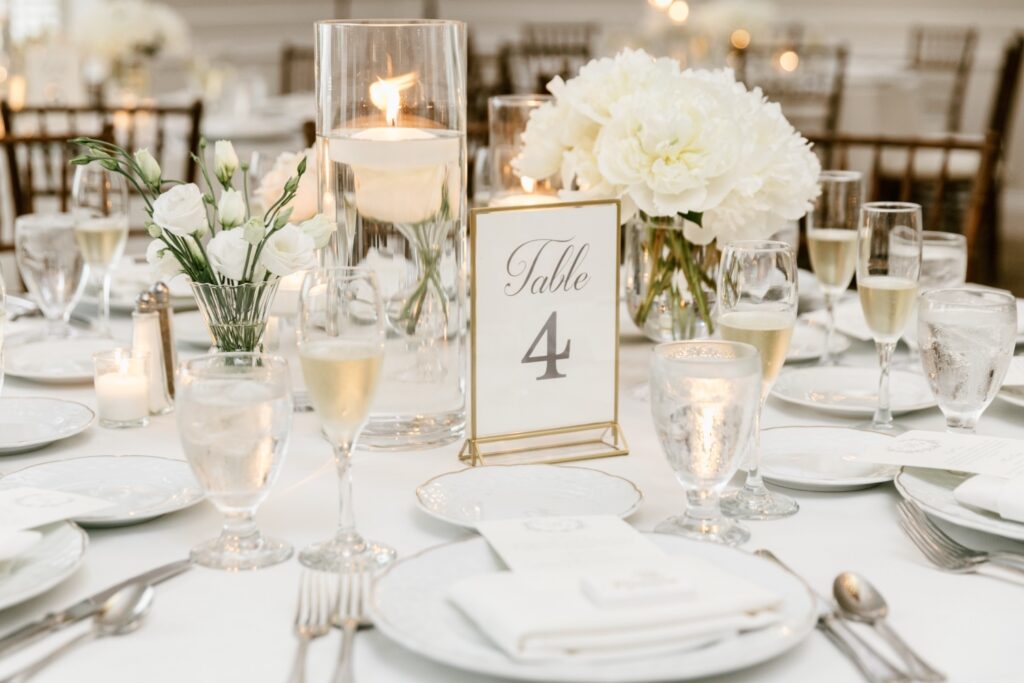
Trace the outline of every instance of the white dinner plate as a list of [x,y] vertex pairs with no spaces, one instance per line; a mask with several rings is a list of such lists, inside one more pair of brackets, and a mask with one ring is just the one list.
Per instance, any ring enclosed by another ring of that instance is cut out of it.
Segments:
[[608,682],[633,683],[682,680],[710,676],[751,666],[779,655],[801,642],[813,628],[818,616],[807,588],[797,579],[773,563],[729,547],[660,534],[644,534],[668,553],[697,557],[782,595],[782,621],[767,628],[739,635],[697,649],[661,655],[600,662],[517,662],[493,645],[447,598],[448,587],[462,578],[505,569],[484,538],[478,537],[438,546],[398,561],[376,581],[369,610],[374,625],[391,640],[422,656],[465,670],[521,680],[592,683]]
[[[786,362],[798,362],[821,358],[827,332],[823,326],[799,318],[794,329],[786,357]],[[831,351],[834,356],[843,353],[850,348],[850,339],[837,331],[834,336]]]
[[25,552],[9,560],[0,563],[0,610],[21,603],[45,592],[71,576],[81,564],[88,544],[88,538],[84,531],[74,523],[65,521],[46,525],[36,530],[42,533],[42,538]]
[[787,488],[819,492],[860,490],[891,481],[898,472],[900,467],[853,460],[858,456],[873,449],[885,450],[890,442],[891,436],[845,427],[815,426],[795,426],[764,429],[761,434],[761,465],[764,478],[773,483]]
[[470,468],[437,476],[418,487],[416,493],[420,508],[433,517],[463,527],[474,528],[477,522],[503,519],[574,515],[615,515],[625,518],[636,510],[643,498],[641,491],[629,480],[597,470],[582,467],[534,464],[530,465],[493,465]]
[[30,466],[7,475],[0,479],[0,486],[28,486],[90,496],[106,500],[115,505],[73,520],[79,524],[92,527],[111,527],[135,524],[192,506],[202,500],[204,494],[186,461],[153,456],[126,455],[122,456],[97,456],[74,458]]
[[1024,407],[1024,386],[1005,386],[1000,389],[996,396],[1004,401],[1019,407]]
[[33,450],[80,433],[89,427],[95,419],[95,414],[89,407],[77,402],[52,398],[2,398],[0,402],[0,455],[8,455]]
[[963,473],[933,469],[904,467],[896,477],[894,483],[902,496],[915,503],[927,513],[958,526],[980,531],[1007,538],[1024,541],[1024,524],[1004,519],[995,513],[963,505],[954,498],[953,490],[972,475]]
[[[777,379],[772,389],[772,395],[784,401],[830,413],[853,416],[871,417],[877,404],[879,371],[874,367],[829,366],[800,368],[784,371]],[[923,375],[908,371],[890,370],[890,408],[895,415],[929,408],[936,405],[932,392]]]
[[5,370],[8,375],[41,383],[63,384],[92,382],[94,375],[93,353],[126,345],[114,339],[85,336],[74,336],[61,339],[45,339],[25,338],[21,343],[13,343],[5,348]]
[[199,348],[209,349],[214,343],[205,320],[199,311],[190,311],[185,313],[175,314],[173,324],[176,341]]

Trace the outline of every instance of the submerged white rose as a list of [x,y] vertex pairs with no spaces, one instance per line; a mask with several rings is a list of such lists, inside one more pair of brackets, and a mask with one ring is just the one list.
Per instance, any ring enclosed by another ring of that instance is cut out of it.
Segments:
[[153,277],[158,280],[169,281],[182,272],[181,264],[163,241],[157,239],[149,243],[146,253],[146,260],[149,265]]
[[298,227],[306,234],[312,238],[316,249],[320,249],[324,247],[329,243],[331,238],[337,227],[335,223],[322,214],[318,214],[311,219],[301,222]]
[[221,224],[224,228],[232,228],[242,224],[245,220],[245,203],[241,193],[233,189],[228,189],[223,191],[218,202],[218,217]]
[[202,192],[195,183],[175,185],[175,186],[160,195],[153,204],[153,222],[165,230],[177,236],[184,236],[199,232],[204,232],[207,228],[207,217]]
[[315,162],[316,156],[314,150],[311,148],[298,153],[283,153],[277,157],[272,167],[261,179],[259,185],[253,193],[264,210],[270,207],[282,196],[285,185],[291,177],[296,175],[298,165],[303,158],[307,158],[307,169],[301,178],[294,199],[282,208],[292,208],[291,221],[302,221],[313,217],[317,212],[317,175]]
[[264,243],[260,258],[262,265],[272,274],[283,277],[298,271],[316,267],[315,245],[313,239],[297,226],[293,224],[287,224],[268,237]]
[[213,237],[206,246],[210,264],[215,271],[224,277],[237,282],[242,280],[247,252],[251,245],[244,238],[244,231],[241,227],[228,230],[222,230]]

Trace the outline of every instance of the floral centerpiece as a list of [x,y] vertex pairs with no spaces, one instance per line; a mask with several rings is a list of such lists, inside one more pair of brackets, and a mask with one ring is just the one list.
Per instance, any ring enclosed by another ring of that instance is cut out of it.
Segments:
[[[278,196],[265,207],[250,206],[245,165],[241,166],[230,141],[215,142],[212,178],[206,162],[207,141],[201,140],[198,155],[194,155],[206,187],[202,189],[196,184],[163,178],[159,164],[145,148],[131,154],[117,145],[84,137],[73,142],[86,148],[86,153],[72,160],[72,164],[100,163],[105,169],[123,175],[142,197],[149,217],[146,228],[154,239],[147,248],[147,259],[159,278],[169,279],[183,273],[188,279],[219,351],[253,351],[259,348],[279,278],[317,266],[316,251],[328,244],[336,225],[317,213],[299,222],[293,221],[292,204],[306,172],[306,160],[303,155]],[[241,191],[234,186],[234,178],[241,167]]]
[[716,247],[738,239],[763,239],[805,214],[817,194],[820,165],[808,142],[788,123],[777,104],[768,102],[759,89],[748,90],[727,70],[682,70],[676,61],[626,49],[613,58],[593,60],[568,82],[557,76],[547,86],[556,99],[533,112],[523,136],[524,150],[514,163],[521,174],[538,179],[561,173],[564,200],[619,198],[622,202],[622,217],[627,226],[627,261],[634,260],[627,278],[627,301],[634,322],[653,339],[691,337],[714,331],[711,317],[714,283],[710,270]]

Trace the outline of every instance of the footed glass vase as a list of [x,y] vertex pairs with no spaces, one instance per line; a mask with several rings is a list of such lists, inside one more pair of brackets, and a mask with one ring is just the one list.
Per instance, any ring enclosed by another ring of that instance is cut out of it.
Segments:
[[242,284],[225,284],[191,283],[199,309],[207,324],[214,343],[213,351],[226,353],[241,352],[253,352],[261,350],[271,304],[274,299],[279,279],[265,282]]

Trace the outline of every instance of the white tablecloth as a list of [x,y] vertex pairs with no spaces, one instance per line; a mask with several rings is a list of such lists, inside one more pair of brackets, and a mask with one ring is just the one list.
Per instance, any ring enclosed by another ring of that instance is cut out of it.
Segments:
[[[983,683],[1024,681],[1020,642],[1024,618],[1024,589],[986,577],[943,573],[927,565],[896,524],[897,492],[888,485],[862,492],[830,494],[795,493],[802,507],[797,516],[781,521],[749,523],[753,537],[744,549],[769,548],[826,593],[838,571],[858,570],[875,582],[891,603],[891,624],[953,681]],[[283,682],[294,651],[292,627],[300,566],[294,561],[258,572],[234,574],[197,568],[160,586],[148,622],[136,633],[83,646],[44,671],[38,682],[177,683],[184,681]],[[133,527],[89,531],[91,542],[84,565],[74,576],[48,594],[0,613],[0,631],[5,631],[138,572],[186,556],[191,546],[218,533],[219,516],[206,502],[186,511]],[[355,464],[358,527],[369,537],[391,543],[402,556],[462,537],[466,532],[428,517],[415,508],[414,487],[436,474],[461,468],[455,443],[443,449],[404,453],[358,453]],[[283,473],[257,517],[263,532],[288,539],[298,548],[331,535],[337,516],[337,492],[329,448],[319,435],[313,414],[297,415]],[[645,492],[645,502],[630,522],[647,530],[684,506],[683,493],[659,448],[646,404],[631,397],[645,377],[649,344],[639,339],[628,320],[623,325],[621,423],[633,451],[629,456],[592,461],[588,465],[630,478]],[[99,454],[144,454],[183,458],[173,415],[155,418],[144,430],[114,431],[95,426],[83,434],[37,452],[0,459],[2,473],[47,460]],[[497,680],[452,669],[413,655],[375,630],[357,635],[355,670],[360,683],[465,683]],[[731,683],[762,681],[859,683],[859,673],[816,631],[794,650],[762,666],[713,680]],[[1020,409],[996,400],[981,421],[982,433],[1024,437]],[[56,395],[94,405],[92,386],[53,388],[7,378],[4,396]],[[846,422],[770,400],[766,426]],[[310,681],[327,681],[338,649],[337,632],[310,647]],[[937,408],[899,419],[908,426],[940,430],[943,423]],[[981,534],[957,531],[953,534],[979,547],[1014,545]],[[53,644],[56,638],[5,662],[0,674]],[[868,345],[857,345],[848,359],[871,366],[874,357]]]

